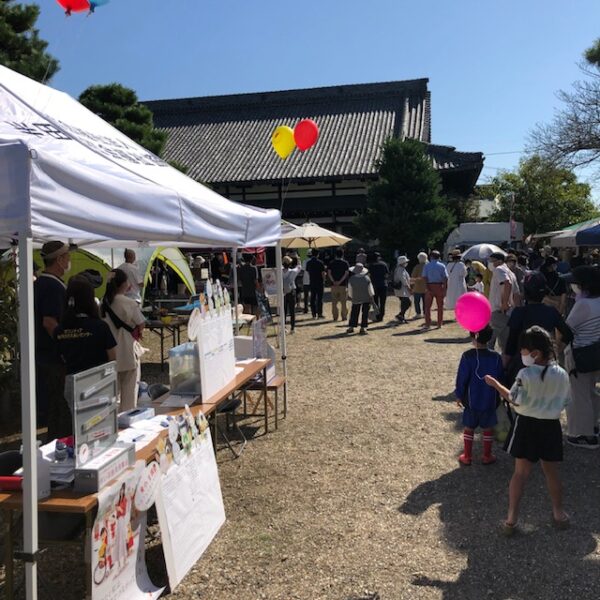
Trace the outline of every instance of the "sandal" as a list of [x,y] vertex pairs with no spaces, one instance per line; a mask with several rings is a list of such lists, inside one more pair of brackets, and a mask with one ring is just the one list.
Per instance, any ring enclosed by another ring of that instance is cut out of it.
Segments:
[[558,520],[552,516],[552,522],[554,527],[558,530],[563,531],[569,529],[571,524],[569,516],[565,513],[563,518]]
[[502,521],[500,525],[501,531],[502,534],[506,537],[510,537],[514,535],[517,530],[517,524],[515,523],[509,523],[506,521]]

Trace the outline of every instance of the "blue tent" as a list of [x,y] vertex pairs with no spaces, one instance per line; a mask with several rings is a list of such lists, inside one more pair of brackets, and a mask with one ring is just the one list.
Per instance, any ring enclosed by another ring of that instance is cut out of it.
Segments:
[[594,226],[580,231],[576,234],[576,244],[579,246],[600,246],[600,223]]

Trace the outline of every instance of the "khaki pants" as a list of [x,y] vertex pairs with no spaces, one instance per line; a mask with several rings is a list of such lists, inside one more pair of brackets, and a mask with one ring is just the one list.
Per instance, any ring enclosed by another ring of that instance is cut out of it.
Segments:
[[[594,428],[598,423],[600,416],[600,396],[596,390],[596,383],[600,381],[600,370],[588,373],[579,373],[570,375],[572,399],[567,408],[568,435],[573,437],[594,435]],[[567,372],[571,372],[574,368],[574,362],[570,346],[565,353],[565,364]]]
[[500,352],[504,353],[508,337],[510,331],[508,327],[509,316],[505,313],[501,311],[492,312],[490,324],[494,334],[492,341],[489,346],[492,351],[496,343],[499,344]]
[[120,397],[120,403],[119,410],[120,412],[133,409],[137,406],[138,391],[140,375],[140,364],[138,359],[137,368],[126,371],[118,371],[118,385]]
[[341,317],[344,322],[348,318],[347,301],[347,290],[346,286],[331,286],[332,309],[332,313],[333,319],[337,321],[339,317],[339,313],[337,305],[339,301],[341,304]]

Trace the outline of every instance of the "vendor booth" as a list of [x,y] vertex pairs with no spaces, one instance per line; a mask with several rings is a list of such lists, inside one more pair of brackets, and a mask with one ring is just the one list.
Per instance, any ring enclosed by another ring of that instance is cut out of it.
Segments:
[[[23,439],[23,488],[24,544],[21,556],[25,566],[26,598],[37,599],[38,489],[36,442],[33,288],[33,244],[55,239],[75,244],[86,249],[94,247],[131,247],[143,249],[167,245],[241,248],[280,244],[280,211],[258,209],[231,202],[183,174],[132,141],[66,95],[0,66],[0,236],[5,244],[18,242],[19,258],[20,335]],[[141,496],[156,488],[157,471],[145,471],[142,466],[131,472],[131,480],[124,481],[119,488],[105,490],[98,499],[98,516],[110,523],[116,513],[116,530],[126,532],[119,520],[123,514],[132,514],[127,500],[137,488],[136,507],[141,511],[147,502]],[[94,531],[94,546],[98,559],[94,580],[99,587],[107,582],[106,531],[100,524]],[[182,417],[182,423],[172,437],[173,446],[187,443],[188,433],[184,433],[186,418],[192,431],[195,414]],[[135,541],[123,536],[128,544],[115,549],[114,559],[120,561],[135,549]],[[210,461],[210,455],[195,454],[198,468]],[[176,580],[180,579],[188,565],[178,564]],[[281,351],[285,358],[285,335],[281,326]],[[279,276],[278,294],[281,307],[283,292]],[[278,273],[281,269],[281,253],[277,251]],[[175,544],[178,532],[174,530],[169,532]],[[111,375],[109,366],[104,375]]]

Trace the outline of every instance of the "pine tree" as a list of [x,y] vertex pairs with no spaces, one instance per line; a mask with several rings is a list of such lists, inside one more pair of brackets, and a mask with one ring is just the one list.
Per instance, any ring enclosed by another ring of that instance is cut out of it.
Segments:
[[49,43],[39,38],[39,33],[35,26],[40,13],[40,8],[36,5],[15,4],[13,0],[0,0],[0,64],[38,81],[48,82],[59,69],[59,61],[45,51]]
[[453,226],[453,216],[441,196],[441,185],[439,176],[434,169],[422,143],[414,140],[402,140],[391,138],[384,144],[382,156],[377,165],[380,177],[379,181],[369,188],[366,211],[358,217],[358,225],[362,232],[361,237],[379,240],[379,246],[390,255],[395,248],[414,256],[420,249],[434,247]]
[[161,156],[167,137],[166,133],[154,128],[152,112],[144,105],[139,103],[136,93],[132,90],[116,83],[105,85],[96,85],[88,87],[80,96],[79,100],[83,105],[106,121],[110,123],[131,139],[158,156]]

